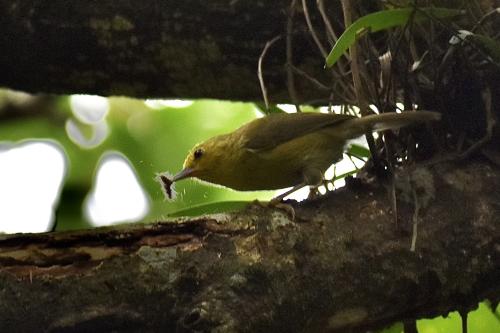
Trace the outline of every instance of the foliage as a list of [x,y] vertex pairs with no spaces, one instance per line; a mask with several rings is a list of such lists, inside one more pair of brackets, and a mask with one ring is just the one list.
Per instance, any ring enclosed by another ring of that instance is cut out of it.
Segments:
[[346,52],[348,48],[352,46],[360,36],[366,33],[372,33],[398,26],[404,26],[412,19],[417,22],[432,18],[442,18],[456,16],[463,12],[459,10],[446,8],[434,8],[402,8],[385,10],[369,14],[358,19],[346,29],[336,42],[326,59],[326,66],[329,67],[333,66],[341,56]]
[[[488,302],[479,303],[478,309],[469,312],[468,317],[468,326],[469,332],[500,332],[500,322],[498,313],[493,310]],[[461,318],[458,312],[453,312],[445,317],[438,317],[431,319],[422,319],[417,321],[418,333],[462,333]],[[403,323],[395,323],[389,327],[379,331],[378,333],[404,333]]]

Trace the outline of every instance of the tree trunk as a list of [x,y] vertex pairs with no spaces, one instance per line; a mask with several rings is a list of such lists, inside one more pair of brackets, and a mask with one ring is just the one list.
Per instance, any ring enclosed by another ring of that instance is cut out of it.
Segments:
[[[314,200],[291,204],[297,216],[293,222],[284,211],[254,205],[241,212],[157,223],[64,233],[4,236],[0,240],[0,332],[92,332],[109,331],[132,332],[158,331],[171,332],[355,332],[382,327],[394,321],[441,315],[456,309],[470,309],[486,298],[497,302],[500,298],[500,190],[500,169],[478,159],[467,164],[449,162],[414,169],[411,173],[397,176],[398,220],[396,225],[386,189],[352,180],[345,188]],[[410,251],[413,221],[418,221],[415,251]]]

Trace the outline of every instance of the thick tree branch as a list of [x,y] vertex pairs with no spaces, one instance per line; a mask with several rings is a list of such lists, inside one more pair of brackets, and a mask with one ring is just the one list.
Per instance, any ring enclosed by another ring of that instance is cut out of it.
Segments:
[[418,180],[420,226],[415,252],[411,252],[411,218],[414,207],[411,190],[403,181],[399,185],[399,230],[394,224],[387,193],[383,188],[354,182],[347,187],[319,199],[295,205],[296,221],[290,221],[283,212],[254,206],[240,213],[214,215],[195,219],[67,233],[5,236],[0,241],[0,332],[24,332],[45,330],[49,332],[115,331],[126,332],[152,331],[177,332],[342,332],[377,328],[397,320],[408,321],[415,318],[445,314],[450,310],[471,308],[486,297],[497,302],[500,298],[500,192],[500,170],[485,162],[477,161],[466,165],[450,163],[418,168],[400,179]]
[[[286,36],[287,13],[290,1],[219,0],[207,1],[191,0],[173,1],[83,1],[0,0],[0,50],[0,85],[30,92],[63,93],[91,93],[103,95],[125,95],[139,97],[189,98],[209,98],[258,101],[262,99],[257,76],[257,62],[266,42],[278,35]],[[328,82],[330,77],[324,68],[324,59],[315,51],[302,15],[298,15],[294,21],[294,65],[318,80]],[[265,61],[265,79],[272,102],[290,101],[286,87],[286,46],[283,38],[270,52]],[[306,79],[295,83],[301,97],[301,102],[324,98],[324,94]],[[338,11],[338,5],[332,2],[326,9],[334,22]],[[311,13],[319,21],[319,11]]]

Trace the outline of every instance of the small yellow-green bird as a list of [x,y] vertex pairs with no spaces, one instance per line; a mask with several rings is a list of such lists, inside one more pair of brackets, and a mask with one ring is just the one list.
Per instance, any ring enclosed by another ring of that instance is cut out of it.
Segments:
[[191,177],[243,191],[252,190],[271,190],[291,187],[293,188],[272,201],[280,200],[289,194],[305,186],[317,186],[321,184],[324,173],[331,165],[341,159],[347,142],[370,131],[380,131],[398,128],[415,123],[441,119],[439,113],[427,111],[377,114],[362,117],[334,114],[312,113],[273,114],[252,121],[230,133],[213,137],[195,146],[186,157],[182,171],[173,177],[172,182]]

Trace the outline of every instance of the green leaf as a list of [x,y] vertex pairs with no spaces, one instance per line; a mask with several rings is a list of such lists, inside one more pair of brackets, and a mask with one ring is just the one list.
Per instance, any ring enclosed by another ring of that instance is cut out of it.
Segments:
[[429,8],[420,9],[410,8],[404,8],[380,11],[369,14],[360,18],[351,24],[338,39],[326,59],[326,66],[329,67],[333,66],[346,50],[354,44],[359,35],[368,32],[375,32],[388,29],[393,27],[405,25],[414,14],[414,21],[421,21],[432,17],[437,18],[453,17],[462,13],[462,10],[443,8]]
[[346,153],[352,155],[361,159],[371,157],[371,154],[369,149],[363,146],[355,144],[351,144],[353,145],[350,145]]
[[255,102],[257,103],[254,103],[256,107],[261,113],[266,115],[274,113],[281,113],[286,112],[277,106],[278,105],[273,104],[269,105],[269,109],[268,107],[267,109],[264,103]]
[[215,202],[193,206],[170,214],[167,216],[171,217],[192,216],[198,216],[206,214],[211,214],[228,212],[240,210],[242,209],[251,203],[251,201],[223,201],[221,202]]
[[474,34],[467,37],[470,38],[486,53],[492,58],[492,60],[499,64],[500,64],[500,43],[497,41],[487,36],[479,34]]
[[452,46],[466,41],[473,44],[477,47],[481,49],[486,55],[490,57],[492,61],[496,62],[497,64],[500,63],[500,43],[494,39],[488,36],[480,34],[477,34],[467,30],[459,30],[457,34],[452,37],[449,42]]
[[336,176],[332,179],[331,180],[332,182],[337,180],[347,178],[345,177],[351,176],[357,173],[358,173],[359,170],[354,169],[350,171]]
[[378,333],[400,333],[404,331],[404,327],[402,322],[396,322],[390,326],[377,332]]

